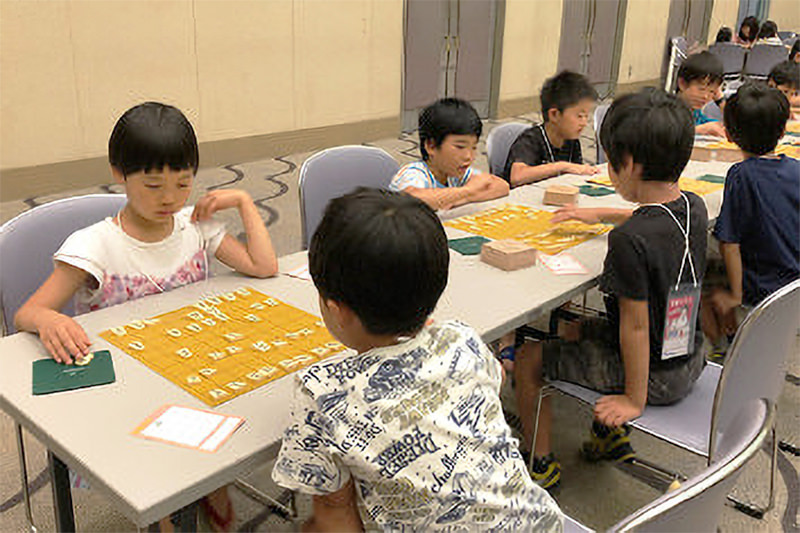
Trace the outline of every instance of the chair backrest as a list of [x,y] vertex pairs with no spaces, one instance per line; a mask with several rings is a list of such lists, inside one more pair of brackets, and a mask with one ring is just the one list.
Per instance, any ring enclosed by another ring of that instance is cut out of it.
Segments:
[[612,527],[609,531],[616,532],[665,533],[679,531],[688,531],[704,533],[715,533],[728,493],[733,489],[743,467],[761,448],[774,422],[774,406],[765,400],[753,400],[747,404],[731,426],[720,446],[728,451],[701,472],[683,483],[681,487],[660,497]]
[[487,138],[486,143],[490,174],[501,176],[504,171],[510,147],[523,131],[531,126],[530,125],[521,123],[508,123],[499,125],[492,129]]
[[351,192],[360,186],[383,189],[387,188],[393,177],[399,169],[399,165],[390,155],[380,148],[355,145],[336,147],[324,150],[313,155],[301,165],[299,181],[302,240],[303,248],[307,249],[314,232],[322,218],[325,208],[330,200]]
[[796,37],[796,33],[792,31],[778,31],[777,34],[779,38],[783,41],[785,41],[794,37]]
[[688,44],[684,36],[670,38],[669,45],[669,57],[666,80],[665,81],[665,91],[669,93],[674,91],[679,67],[686,58],[688,54]]
[[[115,214],[125,206],[126,196],[117,194],[94,194],[58,200],[36,207],[17,216],[0,227],[0,306],[4,330],[8,335],[16,331],[13,322],[14,313],[49,276],[53,269],[52,256],[70,234]],[[62,311],[70,316],[73,312],[72,302]]]
[[595,164],[599,165],[606,162],[606,158],[600,142],[600,130],[605,116],[611,104],[600,104],[595,109],[593,117],[594,130],[595,134],[596,154],[596,160]]
[[756,44],[748,52],[743,71],[744,75],[756,79],[765,79],[774,66],[788,59],[789,50],[784,46],[764,44]]
[[702,113],[711,120],[722,121],[723,117],[722,111],[718,104],[714,101],[711,101],[702,108]]
[[772,404],[776,403],[784,382],[788,357],[794,350],[800,317],[800,280],[796,280],[773,293],[754,308],[741,324],[728,351],[714,399],[709,442],[709,459],[713,460],[717,453],[719,435],[725,433],[739,411],[754,399],[766,399]]
[[715,43],[709,47],[709,51],[720,59],[723,65],[723,73],[728,77],[741,74],[744,68],[745,58],[747,54],[747,50],[743,47],[734,43]]

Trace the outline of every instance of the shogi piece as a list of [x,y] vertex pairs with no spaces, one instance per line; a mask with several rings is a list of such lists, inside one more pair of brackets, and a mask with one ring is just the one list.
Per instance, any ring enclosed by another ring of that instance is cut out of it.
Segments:
[[567,185],[550,185],[545,192],[543,202],[546,205],[563,206],[577,204],[579,195],[579,188]]
[[526,244],[512,240],[500,240],[486,243],[482,246],[481,255],[481,261],[500,269],[507,271],[513,271],[535,265],[537,261],[537,253],[536,249]]

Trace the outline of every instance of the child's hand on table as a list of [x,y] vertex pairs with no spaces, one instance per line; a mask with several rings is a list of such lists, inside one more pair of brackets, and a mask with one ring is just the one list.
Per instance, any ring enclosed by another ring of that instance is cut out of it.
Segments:
[[201,222],[210,219],[213,214],[219,211],[231,208],[238,208],[247,202],[252,202],[249,194],[243,190],[233,189],[220,189],[209,192],[199,199],[194,208],[191,218],[192,222]]
[[589,224],[596,224],[602,222],[596,209],[592,208],[580,208],[573,205],[568,205],[557,210],[551,220],[552,223],[558,223],[570,220],[577,220]]
[[717,121],[709,122],[695,127],[697,134],[710,135],[723,138],[726,138],[726,131],[724,127],[721,122]]
[[643,408],[638,405],[626,395],[608,395],[602,397],[596,402],[594,410],[594,415],[597,420],[606,426],[617,427],[641,415]]
[[38,331],[41,341],[47,350],[58,363],[71,364],[77,359],[81,359],[90,352],[91,343],[82,327],[74,319],[55,311],[49,311],[38,326]]
[[571,174],[586,175],[594,175],[600,172],[599,168],[591,165],[585,164],[580,164],[565,162],[562,172]]

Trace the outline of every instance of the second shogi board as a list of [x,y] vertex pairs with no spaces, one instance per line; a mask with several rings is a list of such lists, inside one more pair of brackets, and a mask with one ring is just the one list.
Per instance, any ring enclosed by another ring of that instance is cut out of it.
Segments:
[[[680,190],[691,192],[701,196],[720,190],[724,188],[724,184],[716,183],[685,177],[680,177],[678,182]],[[608,176],[596,176],[587,180],[591,183],[597,184],[613,188],[613,184]]]
[[344,349],[343,345],[333,339],[319,318],[253,289],[243,287],[230,292],[207,297],[193,304],[161,315],[139,320],[102,332],[100,336],[210,406],[216,406]]
[[554,224],[550,220],[554,213],[519,205],[505,205],[471,215],[460,217],[444,223],[447,226],[495,240],[511,239],[525,243],[546,254],[556,254],[566,249],[586,241],[611,230],[611,226],[603,224],[587,224],[575,221],[570,221]]

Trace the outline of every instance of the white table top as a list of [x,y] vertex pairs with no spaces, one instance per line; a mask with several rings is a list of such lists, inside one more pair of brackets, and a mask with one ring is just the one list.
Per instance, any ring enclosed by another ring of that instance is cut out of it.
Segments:
[[[317,293],[312,283],[283,275],[265,280],[228,275],[77,317],[94,342],[93,349],[108,349],[113,357],[117,381],[111,385],[42,396],[31,396],[32,361],[48,356],[36,336],[24,333],[0,339],[0,407],[24,426],[73,469],[86,476],[94,487],[102,489],[122,513],[142,528],[244,474],[276,455],[288,418],[293,380],[282,378],[215,408],[217,412],[245,417],[246,422],[218,452],[209,454],[133,437],[131,430],[165,403],[207,408],[203,403],[99,337],[101,331],[136,319],[163,313],[195,301],[206,295],[248,285],[318,316]],[[485,341],[491,341],[558,306],[594,285],[603,265],[607,244],[606,234],[568,250],[589,272],[581,275],[555,275],[542,265],[507,273],[480,262],[478,256],[463,256],[452,250],[449,284],[433,316],[437,320],[457,318],[473,326]],[[575,182],[586,178],[566,175],[543,184],[514,189],[508,198],[466,206],[441,214],[445,220],[505,203],[517,203],[550,210],[541,204],[544,184]],[[730,164],[690,162],[684,175],[725,174]],[[597,198],[581,197],[581,205],[632,206],[616,195]],[[305,251],[280,259],[281,272],[288,272],[307,262]],[[710,215],[717,216],[722,192],[705,196]],[[467,235],[463,232],[447,227],[448,238]]]

